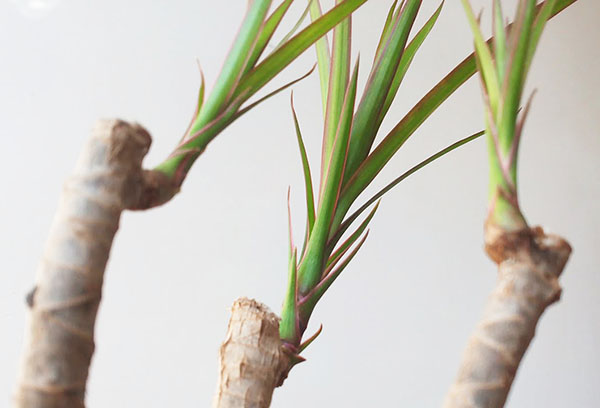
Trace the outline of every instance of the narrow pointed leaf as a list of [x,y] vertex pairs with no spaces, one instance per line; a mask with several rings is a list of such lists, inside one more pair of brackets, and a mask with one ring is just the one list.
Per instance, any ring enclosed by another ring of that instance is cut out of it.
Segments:
[[461,0],[474,37],[475,48],[477,57],[481,66],[481,71],[492,107],[492,111],[496,113],[496,107],[499,101],[500,93],[500,86],[499,79],[494,60],[488,45],[484,39],[480,29],[478,21],[475,16],[468,0]]
[[282,39],[277,45],[275,49],[279,48],[289,40],[298,30],[304,21],[307,16],[309,12],[310,7],[310,3],[305,9],[301,15],[298,20],[292,28]]
[[443,0],[440,5],[407,46],[403,54],[391,85],[383,107],[380,113],[378,121],[379,125],[381,124],[390,107],[405,76],[417,52],[427,37],[434,26],[441,12],[444,2]]
[[316,41],[339,23],[346,18],[355,10],[368,0],[345,0],[315,21],[292,38],[284,45],[271,54],[260,63],[242,79],[236,91],[236,94],[247,92],[249,96],[253,95],[297,57],[302,53]]
[[303,298],[301,300],[298,305],[298,312],[301,320],[305,322],[307,321],[317,303],[332,284],[336,280],[360,249],[369,235],[369,231],[367,231],[357,245],[335,270],[329,271],[315,288]]
[[[363,212],[371,205],[382,197],[386,193],[406,178],[427,165],[448,153],[463,145],[480,137],[485,134],[485,131],[481,131],[458,141],[429,157],[413,167],[392,181],[372,197],[341,224],[338,231],[336,231],[336,236],[341,236],[347,229],[360,215]],[[344,199],[342,195],[341,201]]]
[[338,130],[324,184],[323,193],[319,201],[318,211],[313,230],[303,260],[299,269],[299,283],[300,293],[306,293],[318,283],[325,260],[324,252],[332,219],[338,198],[348,150],[348,142],[351,128],[355,102],[358,74],[358,61],[354,69],[346,94],[338,126]]
[[281,339],[288,342],[293,343],[299,340],[297,302],[297,271],[296,267],[297,257],[297,253],[295,249],[290,257],[289,266],[288,285],[283,305],[280,324],[279,326],[280,336]]
[[295,111],[293,101],[293,95],[292,93],[291,106],[298,144],[303,168],[304,179],[306,199],[307,217],[308,222],[305,243],[310,236],[315,220],[315,210],[313,188],[310,166],[299,124],[296,112]]
[[493,0],[493,21],[494,43],[496,65],[499,81],[501,83],[505,75],[506,61],[506,31],[504,25],[504,19],[501,5],[499,0]]
[[301,81],[309,76],[314,72],[315,66],[313,66],[310,71],[295,80],[291,81],[262,97],[256,101],[248,105],[242,109],[235,115],[235,119],[236,119],[243,115],[261,103],[265,101],[283,91],[287,89],[293,85]]
[[498,135],[500,147],[503,154],[509,153],[513,140],[514,140],[516,121],[520,106],[520,102],[526,76],[526,66],[530,43],[532,27],[535,14],[535,0],[526,0],[519,11],[518,26],[513,28],[515,44],[511,44],[512,49],[506,77],[506,88],[503,99],[502,116],[498,124]]
[[526,67],[525,69],[527,73],[530,66],[540,38],[543,31],[547,22],[551,15],[552,10],[556,7],[557,0],[547,0],[542,7],[535,20],[532,33],[529,47],[529,51],[527,56]]
[[244,70],[244,74],[248,73],[253,68],[265,49],[283,18],[287,12],[293,1],[294,0],[286,0],[280,4],[266,20],[261,30],[251,55],[247,62],[246,66]]
[[374,123],[382,109],[386,99],[404,50],[409,34],[421,4],[421,0],[408,0],[402,10],[394,24],[391,34],[379,61],[371,72],[361,100],[356,112],[348,156],[347,171],[344,180],[348,180],[349,176],[353,173],[368,154],[370,150],[378,130]]
[[392,31],[394,14],[395,14],[398,0],[394,0],[388,12],[384,26],[376,51],[373,63],[373,65],[376,65],[380,59],[383,50],[388,41]]
[[327,170],[326,166],[329,164],[334,141],[336,137],[338,124],[339,122],[350,75],[351,33],[351,18],[349,17],[334,28],[333,33],[333,42],[327,102],[327,106],[325,118],[325,127],[323,140],[322,153],[321,176],[322,174],[321,187],[323,185]]
[[[360,237],[367,227],[374,216],[379,206],[380,202],[379,200],[374,207],[365,219],[353,233],[340,245],[338,249],[333,252],[328,261],[327,266],[328,267],[332,264],[334,260],[338,259],[349,247],[353,245],[356,240]],[[328,247],[332,249],[332,248],[340,239],[342,234],[336,234],[328,241]]]
[[224,104],[230,96],[243,72],[252,49],[256,42],[271,4],[271,0],[254,0],[250,5],[241,27],[214,86],[197,120],[192,128],[192,132],[201,128],[213,119],[222,109]]
[[201,76],[201,82],[198,94],[196,108],[193,116],[180,142],[184,140],[188,137],[192,127],[202,107],[204,101],[205,87],[205,80],[203,72],[199,64],[200,78]]
[[323,329],[323,326],[322,323],[316,333],[314,334],[300,345],[298,353],[300,353],[306,349],[321,333]]
[[[155,170],[161,172],[171,179],[175,185],[179,186],[183,181],[189,169],[208,144],[214,138],[237,118],[236,114],[247,95],[243,94],[229,104],[227,108],[214,119],[200,129],[196,131],[180,143],[167,159],[154,168]],[[190,131],[192,133],[193,127]]]
[[[327,95],[329,84],[329,76],[331,63],[330,58],[329,43],[326,35],[316,40],[315,45],[317,57],[322,99],[323,115],[326,113],[327,101]],[[319,0],[309,0],[310,4],[310,13],[312,21],[316,21],[322,16],[322,12]]]

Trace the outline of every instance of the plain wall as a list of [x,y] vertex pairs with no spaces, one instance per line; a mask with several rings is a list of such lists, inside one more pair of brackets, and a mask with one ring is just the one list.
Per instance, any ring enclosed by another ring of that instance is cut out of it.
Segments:
[[[143,124],[155,138],[146,165],[156,165],[174,146],[190,120],[199,83],[197,57],[211,86],[215,79],[245,11],[246,1],[12,1],[0,1],[0,171],[3,191],[0,202],[0,406],[9,405],[22,345],[26,308],[23,296],[30,288],[61,189],[96,118],[117,117]],[[287,277],[287,233],[286,192],[290,185],[296,239],[300,241],[305,217],[301,169],[287,92],[273,98],[233,124],[213,142],[194,167],[179,196],[162,208],[124,215],[107,270],[87,398],[89,407],[189,407],[209,405],[217,380],[217,350],[224,336],[231,303],[239,296],[254,297],[279,312]],[[308,334],[324,323],[323,335],[304,353],[308,361],[294,368],[284,387],[276,391],[272,407],[438,407],[455,375],[462,351],[495,282],[495,268],[482,251],[482,225],[486,213],[487,173],[485,140],[480,139],[412,176],[385,197],[373,222],[367,243],[317,307]],[[525,130],[520,157],[520,200],[528,220],[567,237],[575,250],[561,280],[564,290],[560,303],[549,308],[525,357],[509,397],[508,407],[600,407],[600,317],[599,229],[600,171],[600,103],[597,95],[600,88],[600,1],[580,0],[547,25],[526,89],[538,89]],[[381,132],[389,130],[423,94],[472,50],[472,38],[459,0],[447,1],[438,23],[413,63]],[[433,152],[482,128],[484,120],[478,81],[472,78],[423,125],[380,175],[370,192]],[[314,74],[294,88],[295,103],[315,172],[318,167],[322,124],[318,77]],[[371,0],[355,14],[353,48],[361,51],[361,85],[365,80],[390,0]],[[311,49],[271,84],[268,90],[306,72],[315,61]],[[476,0],[475,9],[485,7],[484,26],[489,28],[491,0]],[[418,22],[422,24],[439,3],[426,0]],[[305,3],[300,0],[289,14],[299,16]],[[504,2],[510,10],[516,1]],[[285,34],[280,30],[273,44]]]

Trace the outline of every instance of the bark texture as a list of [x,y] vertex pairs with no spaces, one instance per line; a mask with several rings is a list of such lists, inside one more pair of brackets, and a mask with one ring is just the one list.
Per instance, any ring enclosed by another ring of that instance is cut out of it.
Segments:
[[115,120],[98,122],[78,161],[74,173],[66,183],[37,272],[35,287],[27,298],[29,313],[24,352],[14,404],[19,408],[84,408],[84,395],[89,366],[94,349],[94,326],[101,295],[104,272],[114,236],[118,228],[120,216],[124,209],[136,205],[143,192],[143,181],[146,176],[140,165],[151,144],[151,137],[142,127]]
[[456,379],[448,394],[444,404],[444,408],[503,408],[520,362],[534,335],[537,323],[541,315],[548,306],[559,299],[561,291],[558,280],[571,252],[571,248],[565,240],[558,236],[547,234],[539,227],[508,233],[488,225],[486,229],[486,249],[490,257],[500,266],[497,284],[488,301],[482,318],[470,338]]
[[274,389],[282,383],[288,369],[289,359],[282,347],[282,343],[279,336],[279,318],[264,305],[250,299],[242,298],[235,301],[232,307],[232,313],[227,332],[226,338],[220,349],[220,371],[218,387],[213,403],[213,408],[265,408],[269,407]]

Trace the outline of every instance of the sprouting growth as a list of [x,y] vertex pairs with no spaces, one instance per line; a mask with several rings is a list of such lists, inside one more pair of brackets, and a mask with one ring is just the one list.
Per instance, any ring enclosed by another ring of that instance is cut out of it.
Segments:
[[549,0],[537,7],[536,0],[523,0],[519,2],[514,21],[510,26],[505,26],[501,3],[497,0],[493,1],[493,24],[494,40],[489,42],[484,41],[479,25],[468,0],[462,0],[474,37],[476,59],[480,74],[486,111],[486,129],[490,167],[489,193],[490,204],[488,222],[507,231],[515,231],[528,226],[519,207],[517,188],[517,159],[523,126],[529,111],[533,93],[523,110],[520,105],[526,79],[536,48],[545,25],[557,3],[557,0]]
[[[386,135],[380,144],[373,148],[375,138],[417,51],[432,29],[442,9],[443,2],[409,42],[409,37],[422,2],[418,0],[394,1],[387,16],[365,88],[359,100],[357,88],[359,69],[358,60],[351,66],[351,17],[346,18],[334,30],[331,44],[325,39],[319,40],[316,45],[324,112],[324,125],[321,163],[317,190],[313,184],[313,178],[298,119],[292,103],[292,113],[304,174],[307,218],[305,234],[301,251],[293,244],[290,230],[290,253],[287,291],[281,316],[280,336],[291,357],[290,366],[304,360],[298,355],[317,335],[302,342],[303,335],[316,304],[353,258],[364,243],[369,233],[367,228],[378,207],[380,197],[412,173],[458,147],[482,135],[483,131],[461,140],[421,162],[390,183],[353,213],[347,214],[360,195],[396,152],[434,110],[461,84],[475,72],[474,65],[469,72],[453,73],[435,88]],[[310,11],[313,19],[320,16],[319,2],[313,0]],[[370,213],[356,226],[359,216],[372,206]]]

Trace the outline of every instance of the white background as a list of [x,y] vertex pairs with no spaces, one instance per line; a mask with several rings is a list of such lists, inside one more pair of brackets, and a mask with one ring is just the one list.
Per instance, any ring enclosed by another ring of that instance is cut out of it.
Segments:
[[[2,197],[0,201],[0,406],[9,405],[22,344],[25,312],[24,295],[29,289],[61,189],[96,118],[118,117],[145,125],[155,140],[146,163],[150,167],[165,157],[188,125],[199,81],[195,58],[201,61],[209,86],[213,83],[245,11],[246,1],[43,1],[0,1],[0,129]],[[279,311],[287,273],[286,190],[291,185],[294,225],[299,241],[304,225],[302,174],[289,107],[289,92],[267,102],[225,130],[198,161],[179,195],[164,207],[142,213],[125,213],[110,260],[97,327],[97,351],[93,360],[87,398],[89,407],[189,407],[209,405],[217,381],[217,349],[225,334],[229,305],[239,296],[253,297]],[[318,306],[308,333],[323,323],[325,332],[305,353],[308,360],[293,370],[283,389],[276,390],[272,407],[438,407],[455,375],[462,350],[495,280],[495,268],[482,251],[482,225],[486,210],[487,173],[485,144],[483,138],[423,170],[392,191],[383,201],[365,246]],[[600,407],[600,293],[599,248],[600,153],[599,120],[600,2],[580,0],[548,25],[528,82],[528,91],[539,88],[525,130],[520,159],[521,205],[531,224],[540,224],[568,238],[575,250],[563,276],[564,296],[543,317],[511,391],[508,407]],[[425,92],[470,52],[473,41],[459,1],[450,0],[407,76],[382,130],[389,130]],[[482,128],[483,118],[478,81],[473,78],[441,107],[403,148],[376,181],[375,188],[441,147]],[[295,87],[296,105],[314,168],[318,169],[322,120],[317,75]],[[390,0],[371,0],[356,13],[354,45],[362,57],[361,85],[365,79]],[[270,85],[269,89],[307,71],[315,61],[312,49]],[[419,25],[434,11],[438,1],[424,0]],[[491,1],[477,0],[473,6],[490,10]],[[305,2],[299,1],[289,14],[298,17]],[[504,2],[509,11],[516,1]],[[489,12],[482,19],[489,28]]]

